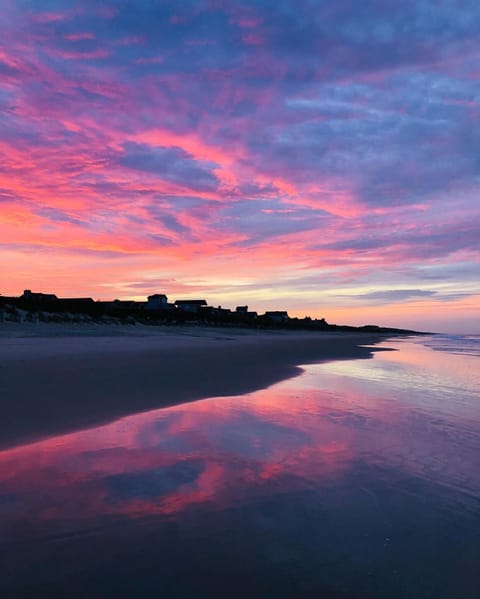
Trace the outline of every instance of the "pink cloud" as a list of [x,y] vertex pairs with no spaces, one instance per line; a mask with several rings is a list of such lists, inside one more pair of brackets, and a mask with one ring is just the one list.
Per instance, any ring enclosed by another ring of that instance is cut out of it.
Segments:
[[264,44],[265,40],[262,35],[255,33],[247,33],[242,36],[242,40],[245,44],[253,46],[259,46]]
[[[281,9],[270,22],[261,8],[246,10],[219,3],[208,5],[225,24],[225,32],[209,25],[210,12],[174,17],[167,36],[151,37],[127,18],[118,20],[111,32],[99,18],[114,19],[125,9],[109,7],[28,15],[25,36],[16,36],[14,26],[2,30],[0,54],[2,115],[0,153],[0,242],[9,247],[5,294],[29,286],[21,279],[37,277],[39,285],[80,286],[70,278],[68,265],[84,252],[88,273],[82,294],[136,294],[134,284],[153,278],[162,268],[180,289],[218,290],[230,297],[237,292],[237,280],[252,280],[252,294],[262,302],[302,302],[310,311],[310,299],[298,299],[303,292],[296,281],[323,268],[336,271],[329,285],[345,285],[349,279],[368,283],[375,272],[405,271],[418,264],[475,262],[475,127],[478,118],[472,85],[477,54],[471,46],[463,64],[457,46],[439,55],[402,58],[408,44],[390,55],[374,53],[368,40],[352,53],[348,39],[339,46],[305,30],[306,37],[290,53],[275,41],[277,21],[296,39],[296,11],[286,21]],[[145,153],[178,149],[186,154],[175,177],[164,168],[135,168],[121,163],[127,143],[145,145]],[[281,298],[263,281],[284,277],[286,272],[294,273]],[[205,20],[205,40],[196,45],[197,31],[188,28],[199,15]],[[114,268],[99,255],[119,254],[126,261]],[[181,173],[182,163],[187,172],[211,177],[209,186]],[[203,285],[190,283],[192,270],[202,274]],[[59,278],[48,264],[54,251]],[[36,250],[35,274],[27,257]],[[20,13],[11,9],[6,16],[14,23]]]
[[32,21],[43,24],[55,23],[63,21],[68,18],[68,13],[57,11],[59,12],[50,11],[52,12],[44,12],[30,13],[30,17]]
[[53,50],[49,48],[48,53],[52,56],[66,60],[93,60],[110,57],[111,53],[109,50],[104,49],[100,49],[89,51],[68,51],[57,49]]
[[94,34],[91,32],[81,32],[83,33],[79,33],[69,34],[65,35],[64,38],[70,41],[76,41],[91,40],[95,38]]

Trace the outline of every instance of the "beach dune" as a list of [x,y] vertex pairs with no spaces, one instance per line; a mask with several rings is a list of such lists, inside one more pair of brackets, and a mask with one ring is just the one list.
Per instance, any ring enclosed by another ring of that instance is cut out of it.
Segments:
[[0,327],[0,378],[1,396],[0,447],[14,446],[44,437],[99,424],[130,414],[212,396],[236,395],[262,388],[301,372],[299,365],[322,360],[371,357],[371,345],[386,337],[374,334],[307,332],[264,332],[195,328],[187,329],[116,327],[91,329],[52,325],[39,328],[31,327]]

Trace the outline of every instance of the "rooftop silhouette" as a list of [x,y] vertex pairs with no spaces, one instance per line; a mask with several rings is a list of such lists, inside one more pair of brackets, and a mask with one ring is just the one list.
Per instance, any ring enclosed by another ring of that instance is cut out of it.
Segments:
[[107,324],[123,324],[170,325],[193,324],[258,328],[272,328],[314,330],[339,330],[394,333],[417,333],[410,330],[378,326],[370,324],[358,327],[343,325],[330,324],[323,318],[318,319],[307,316],[303,318],[291,317],[286,310],[271,310],[260,314],[256,311],[250,310],[248,305],[237,306],[234,310],[220,306],[210,306],[205,299],[186,298],[169,302],[166,294],[157,293],[147,296],[146,301],[124,300],[116,299],[109,301],[99,300],[95,301],[88,297],[72,297],[62,298],[53,293],[33,292],[27,289],[19,296],[0,296],[0,321],[55,322],[87,322],[92,321]]

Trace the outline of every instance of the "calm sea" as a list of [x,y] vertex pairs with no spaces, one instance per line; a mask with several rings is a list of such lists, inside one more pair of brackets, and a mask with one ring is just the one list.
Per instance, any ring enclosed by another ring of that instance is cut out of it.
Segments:
[[236,397],[210,399],[124,418],[105,426],[58,437],[0,452],[0,597],[258,597],[476,599],[480,598],[480,336],[438,336],[386,341],[373,359],[349,360],[305,366],[304,374],[261,391]]

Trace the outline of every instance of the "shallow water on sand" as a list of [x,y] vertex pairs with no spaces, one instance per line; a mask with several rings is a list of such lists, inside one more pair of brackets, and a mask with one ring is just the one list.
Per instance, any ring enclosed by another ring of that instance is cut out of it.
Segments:
[[249,395],[210,399],[124,418],[105,426],[53,438],[0,452],[0,591],[2,596],[117,597],[202,597],[206,596],[305,597],[480,598],[480,338],[438,337],[393,340],[381,344],[399,351],[381,351],[371,360],[349,360],[306,366],[303,375]]

